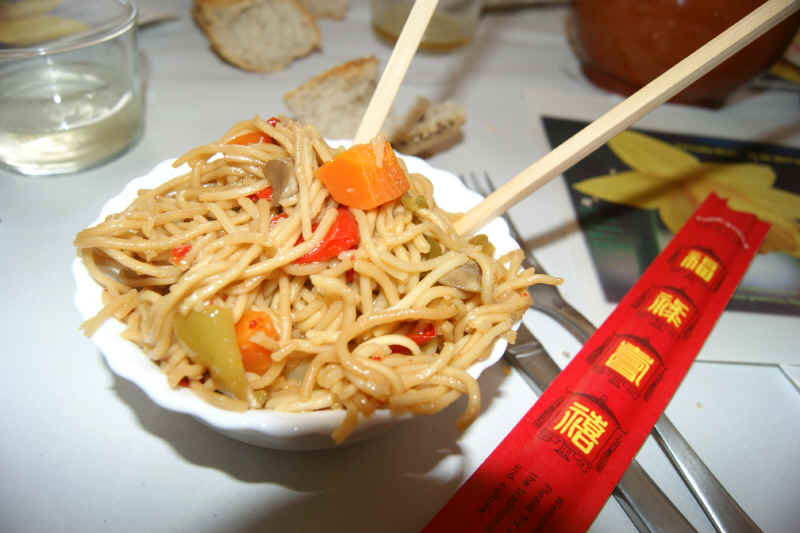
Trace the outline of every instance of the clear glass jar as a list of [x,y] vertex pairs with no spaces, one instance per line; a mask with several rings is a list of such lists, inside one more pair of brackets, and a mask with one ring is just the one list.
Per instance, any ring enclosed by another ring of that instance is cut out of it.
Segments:
[[48,15],[68,22],[72,30],[66,35],[49,35],[45,41],[6,46],[0,50],[0,165],[15,172],[28,175],[52,175],[79,171],[106,161],[122,152],[140,137],[143,128],[144,106],[136,34],[136,7],[127,0],[96,0],[88,10],[83,0],[64,0]]
[[[429,23],[420,45],[421,49],[432,51],[445,51],[460,47],[470,42],[474,35],[477,27],[482,6],[482,0],[439,0],[437,7]],[[373,28],[378,35],[390,42],[394,42],[400,34],[414,2],[410,0],[371,0],[371,18]]]

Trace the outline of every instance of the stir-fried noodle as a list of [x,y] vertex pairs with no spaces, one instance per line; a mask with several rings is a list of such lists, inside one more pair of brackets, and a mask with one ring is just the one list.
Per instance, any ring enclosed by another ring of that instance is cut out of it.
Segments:
[[[435,206],[432,185],[423,175],[409,174],[410,189],[403,197],[367,211],[337,204],[314,172],[336,155],[314,129],[286,119],[263,121],[256,118],[238,123],[218,141],[189,151],[174,164],[188,163],[191,171],[151,190],[142,190],[127,209],[78,234],[74,245],[92,277],[104,288],[104,308],[83,326],[88,335],[112,316],[128,325],[123,336],[138,345],[163,370],[171,387],[186,386],[211,404],[231,410],[266,409],[295,412],[346,408],[346,417],[333,436],[339,443],[353,431],[359,419],[382,407],[400,412],[435,413],[465,394],[469,400],[458,426],[465,429],[480,412],[480,391],[476,381],[465,369],[488,354],[499,337],[513,342],[512,325],[529,306],[528,285],[560,281],[521,268],[522,254],[518,249],[495,259],[487,241],[456,236],[451,224],[455,217]],[[241,322],[257,314],[273,325],[249,337],[250,348],[267,355],[255,371],[246,366],[244,392],[228,390],[218,382],[227,370],[197,356],[175,326],[186,316],[209,308],[230,310],[238,335]],[[302,261],[321,246],[345,209],[357,223],[357,245],[323,261]],[[267,142],[240,144],[235,140],[263,133]]]

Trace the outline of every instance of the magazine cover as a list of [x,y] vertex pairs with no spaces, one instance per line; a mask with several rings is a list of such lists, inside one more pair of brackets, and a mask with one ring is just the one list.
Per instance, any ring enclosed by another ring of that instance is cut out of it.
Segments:
[[[800,315],[800,150],[774,145],[634,129],[622,133],[564,173],[578,221],[587,243],[607,301],[618,303],[652,261],[711,191],[726,199],[731,208],[752,213],[771,224],[771,228],[742,282],[728,306],[729,310],[792,315]],[[543,124],[551,146],[555,147],[585,127],[587,122],[543,116]]]

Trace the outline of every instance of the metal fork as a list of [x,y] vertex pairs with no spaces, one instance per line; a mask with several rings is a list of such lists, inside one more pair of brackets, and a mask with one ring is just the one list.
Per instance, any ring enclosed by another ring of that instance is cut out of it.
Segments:
[[[738,504],[705,464],[668,418],[663,413],[656,423],[651,434],[670,460],[715,528],[722,533],[746,533],[761,532],[757,525]],[[544,284],[535,284],[529,290],[533,300],[531,307],[550,316],[565,328],[583,345],[597,329],[592,323],[564,299],[557,287]],[[511,235],[519,244],[525,253],[526,260],[523,264],[527,267],[534,267],[537,272],[547,274],[545,270],[529,249],[525,246],[521,235],[509,216],[504,212],[503,217],[509,227]],[[487,172],[483,174],[483,184],[475,173],[469,173],[468,178],[461,176],[467,186],[485,196],[493,192],[495,188]]]

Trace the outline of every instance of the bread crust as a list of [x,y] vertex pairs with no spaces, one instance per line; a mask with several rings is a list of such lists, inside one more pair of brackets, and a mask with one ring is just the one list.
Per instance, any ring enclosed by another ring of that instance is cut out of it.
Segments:
[[[256,72],[267,72],[280,70],[284,68],[295,59],[302,57],[321,47],[321,34],[314,17],[296,0],[194,0],[192,12],[195,21],[207,36],[213,50],[225,60],[234,65],[245,70]],[[228,46],[220,36],[214,23],[213,16],[216,10],[232,9],[243,10],[256,5],[269,3],[275,5],[280,3],[288,5],[295,9],[305,29],[310,32],[311,37],[305,45],[295,50],[287,50],[283,57],[270,64],[255,64],[242,57]]]
[[284,97],[284,101],[288,104],[291,100],[305,92],[323,83],[327,80],[331,78],[346,76],[351,73],[358,74],[365,68],[370,68],[374,65],[377,69],[378,59],[374,56],[364,56],[366,57],[357,58],[335,66],[315,76],[299,86],[285,93]]
[[377,85],[378,69],[379,60],[371,55],[350,60],[330,68],[284,94],[283,100],[293,114],[303,122],[313,124],[323,136],[330,138],[351,138],[355,133],[361,118]]
[[300,0],[304,7],[313,15],[318,18],[329,18],[337,20],[343,20],[349,7],[349,0],[343,0],[336,1],[328,0],[323,0],[319,1],[311,0]]
[[423,156],[433,154],[458,141],[461,136],[462,127],[466,120],[466,112],[462,106],[452,101],[447,101],[439,103],[432,103],[423,97],[419,97],[408,113],[401,125],[393,132],[390,139],[393,146],[399,151],[406,154]]

